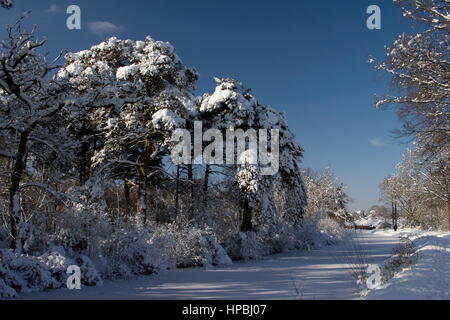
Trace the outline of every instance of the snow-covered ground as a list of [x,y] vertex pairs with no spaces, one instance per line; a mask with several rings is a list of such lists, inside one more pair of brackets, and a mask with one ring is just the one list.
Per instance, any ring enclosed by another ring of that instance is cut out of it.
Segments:
[[195,268],[165,271],[157,275],[143,276],[127,280],[107,281],[101,287],[84,287],[80,290],[71,291],[64,289],[36,293],[22,294],[20,299],[161,299],[257,299],[360,299],[360,293],[355,281],[349,272],[349,265],[362,257],[366,263],[381,265],[392,256],[393,250],[401,242],[400,238],[412,240],[414,253],[417,257],[415,264],[407,266],[384,285],[367,293],[367,299],[450,299],[450,233],[403,230],[396,232],[390,230],[356,231],[353,237],[339,244],[307,252],[303,251],[294,251],[272,256],[262,260],[239,262],[227,267],[204,269]]
[[[408,230],[398,233],[413,241],[414,254],[416,255],[416,262],[399,273],[385,285],[369,292],[366,299],[379,300],[377,299],[389,300],[402,299],[413,300],[450,299],[450,233],[434,232],[424,232],[413,230]],[[384,236],[392,235],[393,231],[377,231],[374,233]]]
[[355,237],[335,246],[331,246],[308,252],[302,251],[295,251],[272,256],[263,260],[242,262],[236,262],[231,266],[222,268],[202,269],[181,269],[163,272],[158,275],[144,276],[128,280],[114,281],[106,281],[102,287],[84,287],[80,290],[71,291],[64,289],[21,295],[21,299],[170,299],[289,299],[359,299],[358,290],[355,281],[348,271],[348,263],[354,260],[355,256],[354,248],[362,248],[369,263],[380,264],[391,256],[392,250],[400,241],[395,234],[377,234],[370,232],[357,232]]

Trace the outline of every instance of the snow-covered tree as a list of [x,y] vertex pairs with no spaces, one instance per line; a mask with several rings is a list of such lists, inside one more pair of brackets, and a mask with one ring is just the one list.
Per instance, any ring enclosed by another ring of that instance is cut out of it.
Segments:
[[325,212],[342,223],[351,220],[351,217],[348,211],[347,206],[350,200],[344,190],[346,188],[343,184],[330,169],[327,169],[317,172],[311,169],[305,169],[302,174],[305,182],[308,196],[308,204],[306,211],[308,215],[313,215],[319,212]]
[[418,211],[423,201],[414,190],[412,181],[408,177],[395,174],[384,179],[380,186],[382,200],[393,207],[393,206],[397,205],[402,215],[406,220],[406,224],[413,226],[419,226]]
[[67,79],[74,87],[81,98],[87,102],[83,110],[82,118],[87,120],[83,121],[97,133],[97,140],[92,147],[92,154],[90,159],[98,174],[105,174],[109,176],[123,172],[116,177],[134,181],[138,186],[139,197],[138,210],[145,219],[147,208],[147,192],[149,180],[162,172],[160,159],[168,152],[169,138],[173,130],[184,126],[186,121],[194,110],[194,99],[192,95],[193,84],[197,77],[196,72],[185,67],[170,44],[147,37],[144,41],[120,40],[116,38],[111,38],[87,50],[66,55],[66,66],[58,72],[59,79]]
[[423,158],[424,151],[420,149],[423,147],[417,143],[415,149],[407,151],[402,162],[398,165],[397,170],[400,176],[407,177],[410,181],[409,189],[412,189],[422,201],[420,216],[426,219],[427,216],[437,210],[441,216],[433,227],[441,228],[446,226],[450,231],[450,167],[449,165],[450,153],[448,149],[442,150],[439,152],[435,152],[433,158]]
[[[212,127],[223,131],[229,129],[255,130],[264,129],[268,130],[275,129],[279,130],[279,172],[274,175],[266,175],[262,174],[263,165],[259,158],[257,164],[240,164],[236,165],[235,178],[236,182],[243,195],[243,213],[241,227],[241,231],[257,231],[269,235],[280,228],[280,217],[274,205],[274,186],[280,179],[284,190],[290,196],[285,199],[291,203],[292,207],[283,214],[284,218],[296,226],[301,220],[306,200],[306,196],[303,183],[300,177],[299,164],[303,151],[297,143],[282,114],[268,107],[261,105],[242,84],[232,79],[215,79],[217,85],[213,94],[205,94],[199,104],[199,112],[201,119],[206,119]],[[273,137],[268,135],[268,145],[272,142]],[[237,160],[236,150],[234,150],[233,160]]]
[[[261,107],[253,96],[238,82],[232,79],[215,79],[217,85],[213,94],[204,94],[199,105],[199,109],[202,119],[207,119],[207,123],[225,133],[225,129],[241,129],[245,131],[251,129],[258,129],[262,127],[257,122],[257,112],[260,111]],[[265,190],[265,181],[256,165],[244,164],[236,166],[235,178],[240,190],[244,193],[243,200],[243,217],[241,227],[241,231],[252,231],[256,228],[255,223],[258,216],[260,214],[270,220],[269,224],[273,223],[275,215],[273,207],[267,208],[260,208],[261,202],[261,197],[265,197],[270,196],[270,190]],[[237,158],[234,150],[229,150],[233,155],[233,161],[237,162]],[[268,202],[262,205],[270,205]]]
[[[450,141],[449,137],[450,129],[450,80],[449,76],[450,64],[450,4],[448,0],[393,0],[403,11],[404,16],[419,25],[419,32],[413,35],[402,34],[387,49],[387,61],[370,60],[378,69],[392,75],[392,85],[397,92],[397,96],[389,95],[379,98],[376,106],[380,107],[390,105],[396,106],[398,115],[403,123],[402,135],[412,136],[415,140],[415,148],[407,153],[403,161],[397,168],[397,174],[385,181],[382,186],[383,196],[388,199],[395,198],[403,208],[404,213],[416,222],[425,217],[435,209],[439,211],[447,212],[449,229],[450,227],[450,210],[448,172]],[[428,206],[422,200],[427,200]]]
[[397,173],[385,179],[381,185],[382,198],[386,201],[396,203],[399,207],[407,224],[415,226],[430,227],[435,228],[450,227],[450,212],[449,208],[450,204],[450,183],[449,179],[450,171],[448,159],[449,157],[447,150],[437,154],[431,159],[424,159],[422,151],[418,145],[417,148],[412,150],[407,150],[401,163],[397,164]]
[[397,107],[397,112],[403,123],[402,134],[414,137],[420,135],[423,147],[421,151],[432,155],[449,148],[450,114],[449,108],[450,102],[450,81],[449,77],[450,59],[449,51],[450,43],[450,5],[448,0],[393,0],[402,10],[404,16],[419,24],[421,32],[413,35],[402,34],[387,49],[387,56],[386,61],[371,60],[378,70],[386,72],[392,76],[392,86],[400,92],[397,96],[387,95],[378,99],[377,106],[393,105]]
[[[4,142],[1,146],[0,156],[10,160],[9,206],[10,225],[12,238],[11,247],[20,251],[20,245],[17,235],[17,228],[22,218],[22,192],[28,188],[40,188],[58,197],[62,195],[52,191],[46,184],[33,182],[33,164],[42,163],[46,165],[56,166],[58,160],[67,158],[74,146],[67,137],[63,123],[60,117],[64,110],[72,108],[73,102],[67,95],[68,89],[67,83],[55,79],[51,74],[55,67],[47,62],[45,57],[37,51],[46,41],[37,41],[34,36],[34,31],[28,32],[22,30],[21,25],[23,17],[14,24],[7,27],[7,38],[0,42],[0,140]],[[27,183],[22,183],[25,174],[27,177]]]
[[301,174],[300,164],[304,151],[296,140],[295,136],[289,128],[285,115],[270,109],[265,113],[260,116],[266,116],[265,122],[269,127],[278,129],[280,133],[280,165],[279,186],[278,193],[279,191],[284,199],[282,204],[284,209],[282,213],[284,220],[297,228],[301,225],[308,201],[307,190]]

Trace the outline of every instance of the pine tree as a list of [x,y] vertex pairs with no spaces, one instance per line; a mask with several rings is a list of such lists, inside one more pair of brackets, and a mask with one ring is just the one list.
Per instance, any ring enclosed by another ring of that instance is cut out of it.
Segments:
[[138,201],[136,210],[144,219],[147,215],[148,191],[150,184],[163,174],[162,158],[169,153],[170,137],[174,129],[183,127],[193,111],[194,100],[192,92],[197,75],[193,69],[186,68],[174,51],[173,47],[168,43],[156,41],[149,37],[142,41],[122,40],[112,38],[89,49],[78,53],[66,54],[66,65],[58,73],[59,79],[67,79],[74,87],[78,96],[86,102],[83,117],[96,134],[96,140],[90,160],[96,173],[108,177],[114,176],[125,181],[133,181],[138,187]]
[[[295,142],[294,135],[290,132],[283,115],[266,106],[262,106],[239,82],[233,79],[215,79],[217,85],[214,94],[205,94],[202,98],[199,105],[199,113],[212,127],[224,131],[228,129],[256,130],[263,129],[268,130],[275,129],[279,130],[280,142],[280,171],[273,175],[262,175],[263,166],[260,161],[256,164],[243,163],[235,165],[235,181],[243,195],[241,231],[257,231],[269,238],[275,234],[281,227],[280,215],[277,211],[274,202],[274,186],[277,180],[281,179],[284,191],[290,195],[289,200],[295,208],[284,214],[285,220],[294,225],[299,226],[306,203],[306,193],[299,173],[299,164],[303,149]],[[234,161],[239,156],[234,149]],[[268,134],[269,143],[272,139]]]

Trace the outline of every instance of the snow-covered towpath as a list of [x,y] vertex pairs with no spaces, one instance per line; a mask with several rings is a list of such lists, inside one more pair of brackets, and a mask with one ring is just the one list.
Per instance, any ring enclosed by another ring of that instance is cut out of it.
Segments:
[[169,271],[165,271],[157,275],[143,276],[129,280],[107,281],[100,287],[84,287],[80,290],[71,291],[64,289],[21,295],[21,299],[169,299],[257,299],[358,299],[355,281],[348,272],[348,263],[354,262],[355,248],[359,248],[363,250],[369,263],[380,264],[385,260],[390,257],[394,246],[399,243],[399,239],[393,235],[379,234],[368,232],[358,232],[356,237],[341,244],[307,252],[303,251],[296,251],[275,255],[259,261],[237,262],[231,266],[222,268],[202,269],[180,269]]

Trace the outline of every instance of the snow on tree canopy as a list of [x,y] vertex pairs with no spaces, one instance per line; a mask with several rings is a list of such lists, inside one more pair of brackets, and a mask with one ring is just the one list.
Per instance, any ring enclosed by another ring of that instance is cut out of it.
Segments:
[[136,76],[140,71],[140,65],[130,65],[132,66],[127,66],[118,68],[116,74],[117,79],[120,80],[132,80],[134,76]]
[[186,93],[179,90],[173,90],[173,87],[189,91],[193,90],[193,84],[198,77],[195,70],[186,68],[174,51],[173,47],[168,43],[153,40],[150,36],[143,41],[121,40],[113,37],[89,49],[74,53],[65,54],[66,65],[56,74],[59,79],[67,79],[80,92],[84,94],[87,101],[96,99],[96,104],[113,105],[119,110],[125,104],[132,101],[137,101],[148,104],[155,103],[155,98],[164,91],[166,98],[184,100],[178,103],[185,106]]
[[248,94],[239,82],[233,79],[221,79],[215,78],[217,85],[214,93],[210,95],[206,94],[203,96],[199,111],[204,114],[211,115],[215,119],[212,123],[218,128],[245,127],[251,127],[255,125],[256,110],[259,109],[259,105],[254,97]]
[[182,127],[185,123],[186,121],[175,112],[171,110],[167,109],[163,109],[158,111],[153,115],[152,120],[153,125],[156,129],[160,129],[171,130]]
[[[74,87],[78,95],[83,96],[83,101],[99,110],[91,112],[92,121],[101,129],[117,129],[123,124],[128,129],[149,126],[154,120],[164,116],[165,125],[173,128],[184,123],[182,117],[189,116],[194,110],[193,85],[198,76],[195,70],[186,68],[179,58],[174,52],[174,48],[168,43],[154,40],[148,36],[144,41],[122,40],[111,38],[86,50],[75,53],[69,53],[65,55],[66,65],[58,73],[59,79],[67,79]],[[157,120],[154,127],[160,127]],[[162,108],[167,110],[159,112]],[[113,110],[109,109],[113,105]]]
[[190,81],[189,78],[196,75],[195,71],[185,68],[178,56],[174,52],[173,47],[168,43],[154,40],[150,37],[146,37],[145,41],[121,40],[114,37],[106,40],[106,41],[94,46],[89,50],[84,50],[77,53],[68,53],[65,57],[67,65],[60,73],[61,78],[65,76],[64,70],[71,71],[74,75],[81,75],[85,67],[94,65],[101,59],[109,64],[103,66],[107,69],[109,67],[116,70],[115,78],[121,80],[129,79],[129,76],[138,75],[145,77],[151,77],[163,73],[172,75],[179,85]]

